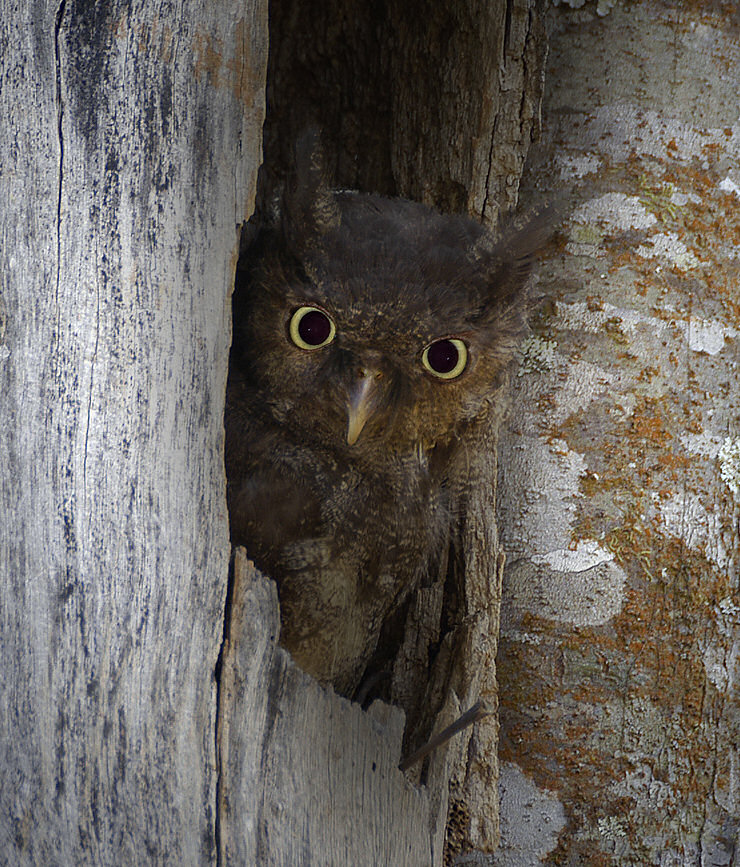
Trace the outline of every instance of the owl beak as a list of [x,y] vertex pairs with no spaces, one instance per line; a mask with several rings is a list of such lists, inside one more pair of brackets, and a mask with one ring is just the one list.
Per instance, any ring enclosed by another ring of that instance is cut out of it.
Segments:
[[355,444],[374,408],[374,400],[378,375],[377,371],[363,369],[350,394],[347,405],[348,411],[347,444],[351,445]]

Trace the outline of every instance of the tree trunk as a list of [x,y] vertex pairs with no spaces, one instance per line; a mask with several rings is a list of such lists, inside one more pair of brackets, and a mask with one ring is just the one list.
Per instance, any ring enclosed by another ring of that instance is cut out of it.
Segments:
[[[400,713],[376,703],[368,712],[316,686],[276,647],[278,616],[274,589],[237,557],[227,606],[228,533],[223,472],[223,407],[238,226],[251,214],[264,110],[267,16],[266,3],[190,3],[177,11],[163,2],[94,4],[63,0],[56,6],[0,4],[2,130],[0,134],[0,560],[3,681],[0,685],[0,849],[10,864],[117,864],[440,864],[469,849],[492,850],[497,838],[497,723],[494,715],[405,777],[396,768],[402,754],[483,695],[495,709],[500,553],[493,515],[498,413],[481,428],[476,460],[456,472],[460,521],[451,540],[450,565],[421,588],[411,606],[393,684],[394,696],[410,713],[405,737]],[[272,59],[263,192],[281,182],[297,132],[309,119],[322,123],[340,185],[411,196],[450,210],[466,210],[491,224],[516,201],[519,174],[537,126],[545,45],[533,1],[470,0],[447,12],[433,3],[276,3],[271,8]]]
[[738,259],[740,60],[735,31],[721,8],[642,2],[612,8],[554,9],[544,124],[549,142],[532,179],[541,187],[569,186],[573,204],[560,249],[542,268],[541,292],[547,297],[523,356],[514,410],[500,449],[500,524],[507,555],[499,658],[502,736],[502,845],[495,864],[736,865],[740,848],[740,592],[740,420]]
[[266,55],[266,5],[193,2],[175,10],[169,3],[63,3],[0,5],[2,131],[0,137],[0,540],[2,679],[0,683],[0,861],[13,864],[213,864],[216,856],[216,663],[222,640],[229,551],[223,460],[223,416],[232,287],[240,224],[251,212],[260,147]]

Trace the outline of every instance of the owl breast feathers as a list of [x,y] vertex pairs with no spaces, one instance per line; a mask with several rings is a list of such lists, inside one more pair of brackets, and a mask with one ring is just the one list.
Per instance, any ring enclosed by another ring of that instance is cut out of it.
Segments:
[[471,218],[443,215],[414,202],[331,190],[326,183],[315,134],[309,132],[298,143],[295,176],[285,193],[280,223],[263,230],[242,260],[234,304],[235,332],[227,398],[226,429],[228,494],[233,544],[245,545],[258,567],[278,581],[282,616],[282,642],[305,670],[344,693],[354,691],[373,652],[384,621],[402,604],[445,540],[450,521],[446,473],[454,451],[465,446],[467,429],[487,408],[496,385],[514,353],[523,330],[523,292],[534,254],[551,233],[552,217],[545,211],[527,223],[515,223],[496,240]]

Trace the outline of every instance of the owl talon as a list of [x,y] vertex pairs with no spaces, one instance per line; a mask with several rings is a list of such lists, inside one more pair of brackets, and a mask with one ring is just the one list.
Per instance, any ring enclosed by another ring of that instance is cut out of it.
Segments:
[[447,742],[456,734],[493,712],[484,701],[480,700],[450,725],[433,737],[423,746],[417,750],[400,763],[399,770],[405,771],[424,758],[430,753]]

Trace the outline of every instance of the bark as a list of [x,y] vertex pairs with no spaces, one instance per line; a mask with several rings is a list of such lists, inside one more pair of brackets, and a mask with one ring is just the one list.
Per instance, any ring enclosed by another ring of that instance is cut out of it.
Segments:
[[447,211],[466,211],[495,226],[500,213],[516,205],[519,181],[530,144],[538,136],[546,41],[535,0],[467,0],[449,5],[424,0],[363,3],[358,0],[333,0],[318,7],[292,0],[276,0],[271,5],[271,48],[268,87],[269,110],[265,128],[265,172],[282,178],[291,161],[291,148],[301,130],[310,123],[320,124],[334,159],[334,178],[339,186],[417,199]]
[[559,246],[543,267],[540,288],[547,298],[522,357],[515,408],[500,450],[500,521],[507,557],[499,666],[502,703],[502,846],[494,863],[721,865],[736,864],[740,847],[740,788],[738,781],[740,638],[740,440],[738,245],[740,62],[735,30],[721,8],[643,2],[616,6],[604,17],[595,8],[554,10],[544,125],[549,140],[535,178],[538,186],[568,187],[572,208]]
[[229,336],[229,307],[240,224],[251,213],[261,132],[266,54],[265,4],[188,3],[176,9],[167,2],[90,4],[68,0],[59,4],[1,4],[0,34],[2,130],[0,136],[0,540],[2,678],[0,682],[0,851],[5,864],[212,864],[216,851],[215,666],[222,639],[229,550],[223,463],[222,422]]

